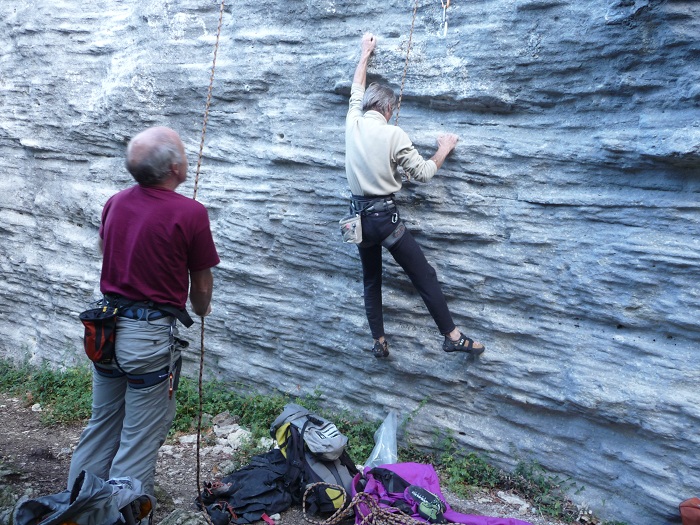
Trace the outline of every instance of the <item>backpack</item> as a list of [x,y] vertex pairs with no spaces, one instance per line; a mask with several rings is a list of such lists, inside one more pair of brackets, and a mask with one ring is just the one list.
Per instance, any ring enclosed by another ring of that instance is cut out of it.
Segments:
[[[312,514],[333,513],[349,505],[353,476],[358,473],[354,463],[345,449],[347,437],[341,434],[333,423],[312,414],[299,405],[289,404],[271,426],[271,434],[276,440],[287,462],[286,484],[295,503],[303,502],[306,494],[306,509]],[[333,486],[343,487],[345,494],[338,488]],[[309,486],[319,483],[309,490]]]
[[310,452],[323,460],[333,461],[339,458],[346,447],[348,440],[337,428],[335,424],[319,416],[312,414],[302,406],[292,403],[285,405],[283,412],[271,424],[271,437],[276,438],[280,427],[287,422],[293,425],[302,436]]
[[214,525],[233,523],[243,525],[266,519],[268,515],[279,513],[289,508],[292,502],[292,496],[285,484],[285,474],[287,470],[287,461],[278,448],[263,454],[254,456],[248,465],[223,478],[220,482],[207,483],[197,503],[206,507]]

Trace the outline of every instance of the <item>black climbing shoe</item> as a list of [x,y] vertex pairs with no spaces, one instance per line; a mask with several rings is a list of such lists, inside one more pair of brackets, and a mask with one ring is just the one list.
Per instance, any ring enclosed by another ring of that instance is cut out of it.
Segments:
[[386,340],[382,343],[375,339],[374,345],[372,351],[374,356],[379,359],[388,357],[389,355],[388,344]]
[[408,496],[414,501],[418,508],[417,510],[419,515],[430,523],[439,524],[448,523],[443,514],[446,509],[446,504],[435,494],[417,485],[410,485],[407,489]]
[[446,335],[443,344],[443,350],[448,353],[455,352],[464,352],[472,355],[477,356],[483,353],[486,347],[480,343],[476,342],[472,339],[467,337],[462,333],[460,331],[460,338],[456,341],[452,341]]

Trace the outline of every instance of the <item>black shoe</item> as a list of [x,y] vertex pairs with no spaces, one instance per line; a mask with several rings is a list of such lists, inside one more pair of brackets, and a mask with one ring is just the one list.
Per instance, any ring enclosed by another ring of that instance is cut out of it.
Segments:
[[[456,341],[451,341],[447,335],[443,343],[443,350],[448,353],[453,352],[464,352],[472,355],[477,356],[483,353],[486,347],[467,337],[462,333],[460,331],[460,338]],[[480,345],[479,347],[475,347],[475,343]]]
[[446,509],[445,503],[435,494],[417,485],[411,485],[405,490],[418,507],[418,514],[430,523],[439,524],[448,523],[443,514]]
[[388,344],[385,338],[385,340],[383,343],[375,339],[374,345],[372,351],[374,356],[379,359],[388,357],[389,355]]

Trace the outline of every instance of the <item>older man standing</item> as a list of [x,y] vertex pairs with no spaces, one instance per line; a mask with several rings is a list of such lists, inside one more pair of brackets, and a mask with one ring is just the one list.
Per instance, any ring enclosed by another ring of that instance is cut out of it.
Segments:
[[390,87],[372,83],[365,91],[366,75],[369,58],[376,47],[376,37],[368,32],[362,37],[361,56],[354,75],[346,123],[346,174],[352,195],[351,208],[361,216],[363,240],[358,246],[363,272],[365,310],[374,342],[373,353],[378,359],[389,356],[388,344],[384,330],[382,307],[382,246],[388,249],[395,260],[405,271],[420,294],[444,339],[442,347],[445,352],[465,352],[477,355],[482,353],[486,347],[462,334],[453,321],[435,272],[411,234],[400,219],[393,194],[401,189],[402,183],[397,167],[401,166],[409,178],[422,182],[430,180],[456,145],[458,137],[452,134],[439,135],[437,140],[438,150],[427,162],[415,149],[407,134],[401,128],[388,124],[396,105],[396,96]]
[[115,352],[116,360],[111,363],[96,363],[93,373],[93,392],[92,415],[73,455],[68,482],[69,490],[83,469],[103,479],[129,476],[141,480],[143,492],[153,495],[157,452],[166,437],[175,414],[175,398],[184,343],[178,339],[177,319],[189,326],[193,323],[185,308],[188,295],[195,315],[209,315],[213,286],[212,268],[220,262],[212,237],[207,211],[201,204],[174,191],[186,179],[188,164],[183,144],[176,132],[166,127],[154,127],[141,132],[128,143],[126,166],[138,184],[120,192],[110,198],[104,208],[99,232],[103,258],[100,286],[107,304],[119,307]]

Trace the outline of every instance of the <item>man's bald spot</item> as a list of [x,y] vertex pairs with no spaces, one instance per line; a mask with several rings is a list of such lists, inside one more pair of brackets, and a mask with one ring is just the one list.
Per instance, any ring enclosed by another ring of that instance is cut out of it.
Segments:
[[127,154],[127,162],[130,164],[141,164],[145,158],[152,154],[153,149],[166,144],[178,148],[182,143],[177,132],[167,127],[159,126],[147,129],[133,137],[129,144]]
[[136,135],[128,144],[126,155],[126,166],[128,170],[139,184],[147,186],[161,185],[172,179],[178,184],[184,181],[186,177],[187,161],[184,146],[177,132],[168,127],[151,127]]

